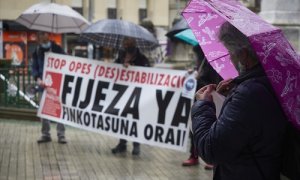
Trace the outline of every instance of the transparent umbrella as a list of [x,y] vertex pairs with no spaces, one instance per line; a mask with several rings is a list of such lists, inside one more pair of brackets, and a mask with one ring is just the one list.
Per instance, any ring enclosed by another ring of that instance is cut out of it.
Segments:
[[30,7],[21,14],[16,20],[19,23],[25,26],[30,29],[38,30],[43,31],[55,33],[79,33],[83,31],[89,24],[87,20],[77,12],[70,7],[65,5],[62,5],[54,3],[47,3],[43,2],[43,3],[36,4]]

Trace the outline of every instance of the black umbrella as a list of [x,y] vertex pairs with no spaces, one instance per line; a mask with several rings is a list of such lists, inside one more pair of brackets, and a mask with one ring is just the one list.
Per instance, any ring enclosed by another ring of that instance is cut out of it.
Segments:
[[176,22],[171,29],[167,32],[166,36],[170,38],[173,38],[175,34],[176,34],[184,30],[189,28],[189,27],[185,19],[182,18]]
[[81,34],[80,38],[85,41],[100,45],[100,46],[111,47],[118,49],[120,49],[123,41],[124,37],[131,37],[136,39],[137,45],[140,49],[145,50],[151,50],[158,46],[158,42],[154,36],[146,29],[141,26],[124,20],[112,19],[106,19],[104,20],[100,20],[95,23],[91,25]]

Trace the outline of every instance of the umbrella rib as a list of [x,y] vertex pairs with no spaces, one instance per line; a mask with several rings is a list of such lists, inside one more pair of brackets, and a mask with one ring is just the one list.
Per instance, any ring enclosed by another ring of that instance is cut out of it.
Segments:
[[37,20],[40,15],[41,14],[37,14],[37,15],[34,19],[33,21],[30,21],[26,19],[21,16],[20,18],[25,21],[28,22],[29,26],[28,25],[29,28],[32,27],[32,26],[36,20]]
[[227,56],[230,56],[228,53],[223,55],[222,56],[209,59],[207,57],[208,61],[208,62],[212,62],[217,60],[218,59],[223,58]]
[[36,17],[37,18],[33,18],[35,19],[33,20],[30,27],[32,27],[33,23],[37,20],[40,15],[39,13]]
[[32,23],[32,22],[21,16],[20,19],[25,21],[28,22],[29,26],[28,27],[30,27],[30,26]]
[[87,20],[78,13],[69,7],[54,3],[44,4],[46,3],[41,3],[34,5],[29,8],[15,20],[28,28],[37,30],[50,32],[55,33],[76,32],[80,32],[89,24]]
[[[52,14],[52,26],[51,27],[52,32],[54,32],[54,18],[55,18],[55,15],[54,14]],[[57,22],[56,22],[57,23]],[[56,24],[57,25],[57,24]]]
[[77,24],[76,20],[78,19],[72,17],[72,19],[75,24],[76,25],[80,28],[79,29],[81,29],[81,27],[85,25],[86,24],[82,22],[81,24]]

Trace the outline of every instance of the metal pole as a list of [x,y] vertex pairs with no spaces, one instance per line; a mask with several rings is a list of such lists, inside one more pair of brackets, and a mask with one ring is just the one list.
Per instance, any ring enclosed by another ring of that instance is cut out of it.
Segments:
[[0,21],[0,59],[3,58],[3,34],[2,36],[3,32],[3,25],[1,19]]
[[[94,4],[94,0],[89,0],[89,4],[88,17],[89,22],[92,23],[93,17],[94,10],[93,12]],[[88,49],[87,47],[88,53],[88,59],[93,59],[93,45],[92,43],[88,43]]]
[[176,16],[178,17],[180,14],[180,4],[179,0],[176,0],[176,10],[177,12]]

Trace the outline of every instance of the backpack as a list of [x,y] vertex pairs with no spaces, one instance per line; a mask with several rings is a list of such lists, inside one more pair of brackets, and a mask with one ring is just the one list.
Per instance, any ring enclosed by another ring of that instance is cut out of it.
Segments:
[[285,176],[291,180],[300,180],[300,130],[298,130],[289,123],[288,124],[287,131],[283,146],[283,150],[281,166],[281,174]]

